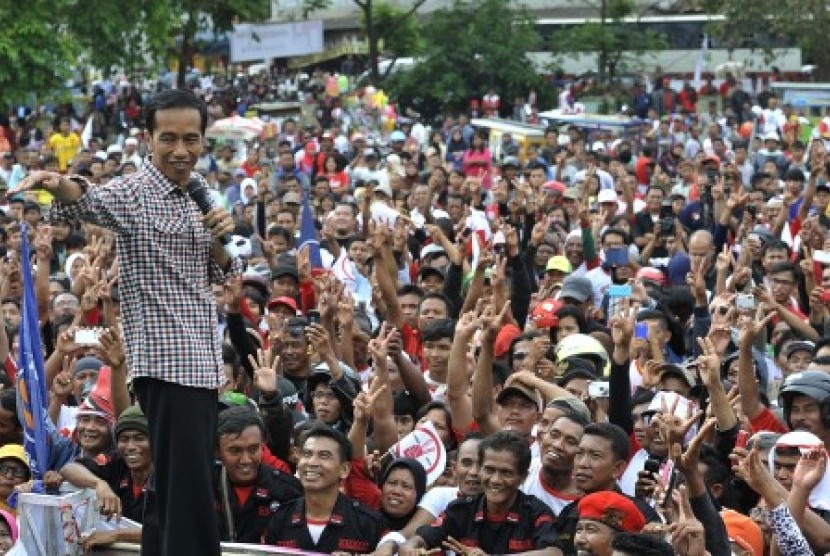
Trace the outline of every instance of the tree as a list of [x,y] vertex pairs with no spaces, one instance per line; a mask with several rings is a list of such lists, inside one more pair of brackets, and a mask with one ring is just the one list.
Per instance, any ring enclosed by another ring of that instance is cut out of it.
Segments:
[[[637,15],[635,0],[599,0],[599,4],[593,6],[599,21],[592,21],[555,32],[551,39],[551,51],[561,54],[569,54],[597,52],[597,71],[600,82],[613,81],[619,70],[629,61],[625,58],[629,53],[640,54],[648,50],[657,50],[665,48],[665,42],[661,36],[636,24],[628,23],[623,19]],[[581,7],[591,7],[590,3],[579,2]]]
[[3,30],[0,34],[0,101],[7,104],[21,102],[28,99],[31,94],[51,94],[61,87],[70,73],[79,51],[69,35],[54,22],[59,20],[54,14],[62,12],[66,6],[62,0],[29,0],[24,2],[3,2],[0,6],[0,18],[3,22]]
[[425,116],[438,115],[448,109],[465,111],[471,98],[479,98],[491,88],[496,90],[502,98],[509,99],[526,96],[532,88],[539,94],[539,103],[545,103],[549,90],[524,53],[538,50],[542,43],[532,18],[524,9],[504,0],[467,0],[455,2],[451,7],[437,11],[423,27],[424,54],[421,61],[410,70],[397,74],[390,80],[388,88],[391,94],[405,105],[411,105]]
[[769,64],[774,65],[773,48],[783,42],[778,39],[785,38],[784,44],[795,43],[802,51],[804,63],[811,63],[817,66],[816,77],[820,80],[830,79],[830,52],[827,48],[826,30],[830,24],[830,13],[824,0],[758,0],[751,2],[743,2],[739,0],[709,0],[704,3],[704,8],[711,13],[719,13],[725,15],[725,20],[711,27],[710,31],[714,40],[727,49],[746,48],[762,51],[768,54]]
[[[368,60],[370,79],[373,83],[381,82],[389,73],[389,69],[382,76],[379,69],[379,60],[382,53],[380,44],[384,44],[384,50],[396,58],[403,55],[415,55],[420,48],[419,26],[415,16],[419,9],[427,0],[413,0],[407,9],[403,9],[386,3],[373,0],[353,0],[361,13],[361,19],[368,46]],[[303,17],[307,18],[313,11],[327,8],[330,4],[330,0],[304,0],[302,6]]]
[[188,65],[194,52],[194,42],[197,32],[212,30],[217,36],[221,34],[232,30],[235,23],[239,21],[255,22],[265,20],[270,14],[270,6],[268,2],[252,0],[224,0],[220,2],[213,0],[176,0],[170,3],[176,8],[171,12],[182,14],[181,23],[178,27],[178,34],[180,38],[180,45],[177,52],[178,66],[178,72],[177,83],[184,83]]

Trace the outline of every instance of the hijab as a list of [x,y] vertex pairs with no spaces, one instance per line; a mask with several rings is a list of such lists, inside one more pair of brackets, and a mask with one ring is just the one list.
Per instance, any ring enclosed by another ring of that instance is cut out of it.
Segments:
[[423,497],[427,488],[427,474],[422,465],[417,460],[410,458],[399,458],[392,461],[386,468],[382,476],[381,487],[386,483],[392,471],[398,468],[404,468],[409,470],[412,475],[416,493],[416,498],[415,503],[411,511],[404,516],[396,517],[389,514],[381,507],[382,512],[389,525],[390,530],[395,531],[400,531],[405,527],[417,511],[419,502]]

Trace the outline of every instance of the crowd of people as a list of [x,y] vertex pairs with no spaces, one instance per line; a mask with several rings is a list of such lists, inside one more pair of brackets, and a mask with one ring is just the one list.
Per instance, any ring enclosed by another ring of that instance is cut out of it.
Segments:
[[[830,552],[830,257],[830,168],[824,128],[804,142],[767,89],[740,111],[715,97],[702,114],[660,117],[650,99],[636,99],[647,133],[628,138],[571,127],[546,129],[544,146],[532,147],[505,134],[497,150],[465,114],[448,115],[439,127],[403,118],[389,131],[284,121],[276,137],[248,144],[244,157],[231,145],[214,144],[193,158],[194,177],[208,184],[214,205],[228,208],[234,218],[233,243],[242,257],[223,284],[214,284],[215,335],[224,365],[216,428],[212,499],[221,539],[326,553],[427,555],[436,549],[471,556],[484,554],[797,555]],[[101,510],[147,524],[159,519],[148,418],[136,402],[129,352],[175,358],[168,346],[124,345],[120,305],[138,286],[121,282],[127,242],[124,217],[100,216],[100,226],[78,220],[79,211],[40,190],[4,195],[0,220],[0,296],[5,324],[0,331],[0,533],[0,554],[18,538],[15,511],[4,500],[32,483],[15,393],[22,297],[22,265],[33,265],[51,419],[59,436],[43,484],[53,493],[63,481],[96,491]],[[38,169],[73,175],[117,200],[128,176],[158,166],[165,138],[141,120],[141,99],[133,97],[134,113],[123,135],[80,137],[69,114],[57,114],[46,137],[0,153],[0,179],[12,189]],[[396,458],[392,448],[422,426],[435,431],[447,455],[444,471],[434,474],[418,448]],[[158,235],[157,249],[170,249],[189,232],[172,219],[132,224]],[[86,547],[142,540],[137,530],[118,529],[90,534]],[[191,357],[212,347],[186,345],[191,312],[182,305],[179,329],[165,332]],[[201,127],[230,111],[209,103]],[[21,233],[32,243],[32,261],[21,258]],[[733,79],[720,97],[733,99],[741,84]],[[185,138],[196,153],[204,137]]]

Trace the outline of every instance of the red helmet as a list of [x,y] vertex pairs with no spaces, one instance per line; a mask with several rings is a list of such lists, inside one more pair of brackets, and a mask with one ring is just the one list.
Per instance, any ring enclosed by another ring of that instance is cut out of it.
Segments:
[[563,306],[562,301],[551,299],[546,299],[539,302],[533,310],[530,317],[537,328],[550,328],[558,326],[558,318],[555,313]]

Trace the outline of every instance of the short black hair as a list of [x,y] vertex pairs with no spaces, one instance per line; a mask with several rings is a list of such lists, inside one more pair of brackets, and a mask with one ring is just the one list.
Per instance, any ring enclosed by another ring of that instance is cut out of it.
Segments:
[[628,461],[630,454],[630,444],[628,436],[623,429],[616,425],[606,422],[601,423],[593,423],[587,426],[583,433],[583,438],[589,435],[602,437],[611,443],[613,453],[617,461]]
[[782,262],[776,264],[772,266],[768,274],[771,276],[777,274],[784,272],[789,272],[793,278],[796,282],[799,278],[799,273],[798,268],[795,264],[788,262]]
[[199,112],[201,121],[201,133],[204,134],[207,128],[208,116],[207,106],[205,101],[186,89],[170,89],[159,92],[151,97],[145,106],[145,125],[151,136],[155,128],[155,117],[157,112],[161,110],[176,109],[194,109]]
[[257,427],[260,431],[264,442],[266,439],[266,430],[263,421],[257,412],[250,405],[246,404],[241,406],[232,406],[220,412],[218,416],[217,431],[217,446],[219,439],[223,436],[239,436],[247,429],[251,427]]
[[421,299],[419,303],[419,310],[421,305],[425,301],[429,299],[437,299],[441,301],[445,304],[448,316],[452,317],[454,313],[453,303],[450,300],[445,294],[436,292],[432,292],[424,295]]
[[492,435],[484,439],[479,446],[478,450],[479,456],[479,463],[483,465],[485,452],[488,450],[497,451],[504,451],[512,453],[515,458],[519,475],[523,476],[527,475],[531,461],[531,452],[527,440],[512,431],[497,431]]
[[676,552],[670,543],[654,536],[638,533],[620,532],[613,536],[612,547],[615,553],[621,553],[632,556],[673,556]]
[[414,295],[423,299],[424,293],[423,289],[418,286],[414,284],[407,284],[400,287],[397,292],[397,296],[400,297],[406,295]]
[[427,322],[422,333],[423,342],[436,341],[447,338],[453,340],[456,324],[455,320],[451,319],[435,319]]
[[621,237],[625,245],[629,245],[630,241],[628,233],[624,230],[620,228],[609,227],[602,233],[600,243],[604,243],[605,238],[609,235],[617,235]]
[[[16,389],[7,389],[0,392],[0,408],[11,413],[16,429],[22,428],[18,418],[17,405],[17,393]],[[11,344],[11,337],[10,342]]]
[[323,424],[316,424],[310,428],[303,434],[299,438],[299,442],[298,447],[302,447],[309,438],[327,438],[332,440],[338,444],[339,451],[339,455],[341,459],[341,463],[347,462],[351,462],[353,449],[347,436],[338,430]]

